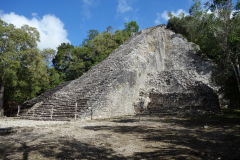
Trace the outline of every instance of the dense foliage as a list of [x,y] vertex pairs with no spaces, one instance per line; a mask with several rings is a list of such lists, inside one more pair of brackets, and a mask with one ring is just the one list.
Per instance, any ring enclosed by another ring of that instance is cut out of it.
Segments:
[[199,45],[201,49],[198,53],[209,58],[213,60],[216,64],[216,71],[213,75],[213,82],[221,87],[219,91],[220,94],[224,95],[225,98],[229,100],[231,105],[239,107],[240,95],[240,71],[239,67],[240,49],[240,11],[239,13],[240,5],[240,0],[238,0],[235,8],[231,0],[210,0],[204,4],[205,8],[206,9],[202,9],[201,4],[199,0],[194,0],[195,4],[189,9],[190,16],[185,16],[183,13],[178,16],[180,17],[174,17],[170,12],[169,15],[170,18],[167,25],[168,27],[176,32],[181,34],[189,40]]
[[115,49],[126,41],[130,36],[132,32],[138,32],[139,27],[135,21],[133,21],[125,24],[126,29],[122,30],[117,30],[114,32],[113,26],[108,26],[105,31],[101,33],[97,30],[92,29],[86,32],[88,33],[87,38],[85,38],[80,46],[75,47],[69,44],[63,43],[57,48],[57,54],[53,60],[53,65],[60,77],[60,82],[72,80],[77,78],[81,76],[84,72],[88,71],[91,67],[99,63],[109,56]]
[[45,49],[41,52],[37,47],[37,41],[39,41],[39,33],[36,29],[26,25],[16,29],[14,25],[5,23],[4,21],[0,20],[0,83],[0,116],[3,116],[4,107],[4,100],[14,100],[20,102],[24,101],[35,96],[39,92],[48,85],[49,80],[47,71],[48,69],[47,65],[48,59],[55,51],[51,49]]
[[89,30],[87,37],[83,41],[81,45],[76,47],[67,43],[63,43],[58,46],[56,54],[54,49],[45,49],[41,51],[37,47],[37,42],[39,42],[39,33],[35,28],[25,25],[20,28],[16,28],[14,25],[6,23],[0,19],[0,95],[0,116],[3,116],[4,112],[4,102],[15,101],[21,103],[32,98],[45,91],[63,82],[75,79],[79,77],[93,66],[99,63],[109,56],[115,49],[126,41],[130,36],[132,32],[137,32],[139,28],[136,22],[125,23],[125,29],[116,31],[110,26],[108,26],[106,31],[100,33],[96,30]]

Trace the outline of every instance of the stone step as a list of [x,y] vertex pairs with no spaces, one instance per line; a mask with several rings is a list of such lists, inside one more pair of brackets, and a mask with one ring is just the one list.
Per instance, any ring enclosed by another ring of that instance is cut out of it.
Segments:
[[[71,113],[73,114],[68,114],[54,115],[53,113],[52,117],[72,117],[76,114]],[[43,114],[41,115],[29,115],[24,117],[51,117],[51,115],[49,114]]]
[[[75,111],[75,110],[70,111],[66,110],[60,111],[53,111],[53,114],[68,114],[78,112],[84,112],[89,110],[87,109],[84,109],[80,110]],[[51,114],[52,111],[37,111],[35,112],[30,112],[25,115],[41,114]]]
[[[52,112],[54,113],[48,112],[37,112],[33,113],[26,114],[23,116],[27,115],[29,116],[36,115],[52,115],[50,114],[56,115],[60,115],[67,114],[65,115],[69,114],[73,114],[76,112]],[[84,111],[77,111],[79,113]]]
[[[50,117],[52,116],[49,114],[41,114],[37,115],[36,114],[32,115],[26,115],[23,117]],[[55,114],[51,115],[54,117],[71,117],[76,114],[71,113],[73,114],[68,114],[54,115]]]
[[[42,113],[51,113],[53,111],[53,113],[70,113],[75,112],[75,109],[69,110],[64,109],[60,110],[41,110],[32,111],[25,114],[34,114],[32,113],[36,114],[39,113],[37,114]],[[86,111],[90,109],[87,107],[85,108],[78,108],[77,111]]]
[[69,121],[73,119],[75,117],[68,117],[54,118],[51,119],[50,117],[27,117],[23,118],[23,116],[21,119],[33,120],[37,120],[50,121]]

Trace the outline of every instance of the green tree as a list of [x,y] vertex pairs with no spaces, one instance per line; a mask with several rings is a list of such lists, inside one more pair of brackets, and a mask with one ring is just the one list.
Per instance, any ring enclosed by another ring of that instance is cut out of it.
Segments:
[[42,93],[47,90],[52,88],[62,83],[63,81],[64,83],[63,78],[62,80],[57,70],[53,67],[52,68],[48,68],[47,72],[49,73],[49,83],[47,83],[41,91],[40,93]]
[[[213,12],[217,10],[221,11],[220,10],[224,11],[223,10],[227,11],[227,10],[231,12],[232,11],[232,7],[233,5],[232,0],[209,0],[204,4],[205,8],[207,8],[211,10]],[[227,18],[226,16],[225,18]]]
[[94,61],[94,65],[98,64],[100,62],[109,56],[117,47],[117,45],[113,38],[111,33],[104,31],[104,32],[95,37],[95,39],[93,41],[93,51],[91,56]]
[[85,72],[86,72],[92,67],[94,62],[91,56],[92,50],[92,48],[85,46],[81,47],[83,48],[79,47],[75,47],[74,50],[72,54],[72,58],[73,60],[70,66],[71,71],[72,69],[73,75],[73,79],[75,79],[79,77]]
[[116,30],[114,36],[114,40],[118,45],[119,46],[124,43],[128,38],[129,40],[129,35],[127,31],[125,30]]
[[136,21],[132,21],[128,23],[125,23],[125,29],[128,33],[130,37],[132,32],[133,33],[140,31],[139,30],[139,26]]
[[240,0],[238,0],[236,6],[235,5],[235,10],[239,11],[240,9]]
[[[21,28],[17,28],[13,25],[0,20],[0,78],[0,116],[3,116],[4,112],[4,99],[8,98],[17,99],[22,101],[34,96],[41,88],[42,85],[48,82],[48,75],[46,71],[47,67],[43,60],[43,55],[37,48],[37,41],[39,41],[39,32],[34,28],[24,24]],[[6,91],[6,98],[5,95],[5,90]],[[4,89],[7,88],[7,90]]]
[[75,79],[79,77],[85,72],[89,70],[92,66],[96,65],[108,57],[115,49],[126,41],[129,37],[128,31],[126,30],[117,30],[116,32],[112,32],[115,30],[111,27],[113,26],[108,26],[104,32],[100,33],[99,34],[97,30],[90,30],[88,31],[89,35],[87,37],[89,38],[84,39],[83,43],[82,43],[81,47],[75,47],[71,52],[71,61],[67,61],[70,62],[68,68],[67,73],[71,72],[71,79]]
[[195,17],[199,17],[200,16],[202,12],[201,3],[199,0],[192,0],[195,2],[193,6],[191,6],[191,8],[189,10],[190,15]]
[[84,39],[81,46],[87,45],[91,45],[91,41],[97,36],[99,35],[99,31],[97,30],[89,29],[91,30],[87,31],[88,35],[87,34],[87,38]]
[[107,29],[107,31],[105,32],[112,33],[113,33],[114,30],[112,26],[108,26]]
[[[213,12],[210,17],[208,23],[209,28],[210,32],[214,37],[217,43],[220,47],[222,49],[223,53],[222,57],[225,58],[224,61],[225,63],[230,64],[231,68],[234,72],[239,92],[239,99],[240,97],[240,70],[239,66],[240,50],[240,35],[239,37],[240,25],[239,16],[237,15],[232,16],[233,9],[233,5],[232,0],[213,0],[206,3],[205,6],[209,8]],[[239,0],[238,2],[237,6],[239,4]]]
[[[185,16],[175,17],[169,13],[170,18],[168,22],[168,27],[176,32],[181,34],[189,40],[199,45],[201,49],[199,54],[203,54],[212,59],[216,64],[216,71],[213,75],[213,81],[219,86],[221,86],[219,93],[223,93],[224,96],[229,99],[234,103],[237,104],[239,100],[240,91],[239,88],[239,60],[239,30],[240,26],[239,19],[240,21],[239,11],[235,12],[232,17],[233,10],[232,1],[228,0],[215,0],[209,1],[205,4],[206,10],[202,10],[200,7],[201,5],[199,1],[195,0],[195,4],[189,10],[191,16]],[[209,8],[213,13],[207,13]],[[235,8],[236,10],[239,3],[240,4],[239,0]]]
[[44,61],[46,65],[50,67],[52,60],[55,56],[56,51],[54,49],[48,48],[46,48],[41,51],[40,52],[41,56],[42,54],[43,60]]
[[58,73],[60,76],[60,81],[64,82],[65,81],[72,80],[72,73],[69,67],[72,62],[72,53],[74,49],[74,46],[69,44],[70,43],[61,43],[61,45],[59,45],[57,49],[57,53],[53,59],[52,62],[54,67],[58,72]]
[[[21,57],[19,61],[20,65],[15,71],[16,74],[13,74],[11,78],[5,80],[7,81],[6,86],[4,99],[7,100],[14,100],[19,102],[23,102],[29,99],[34,97],[42,90],[48,86],[49,82],[48,67],[44,61],[44,56],[43,58],[42,52],[37,49],[34,50],[36,51],[33,50],[29,53]],[[46,55],[46,50],[45,53]]]

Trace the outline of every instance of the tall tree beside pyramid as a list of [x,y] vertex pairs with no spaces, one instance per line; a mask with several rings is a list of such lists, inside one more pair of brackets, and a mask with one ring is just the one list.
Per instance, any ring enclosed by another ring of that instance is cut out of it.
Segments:
[[216,63],[216,71],[213,75],[213,82],[220,86],[219,93],[220,94],[224,95],[225,98],[230,100],[231,105],[234,107],[239,107],[240,99],[240,71],[239,67],[240,49],[240,11],[239,13],[240,5],[240,1],[238,0],[236,4],[232,4],[232,0],[219,0],[207,1],[205,4],[205,9],[201,9],[201,4],[199,0],[194,0],[195,4],[189,10],[191,16],[179,17],[174,17],[169,14],[170,18],[168,22],[168,28],[170,28],[176,32],[181,34],[185,36],[188,40],[193,42],[199,45],[201,49],[199,53],[206,56],[211,59]]
[[37,43],[39,40],[39,32],[34,28],[24,24],[21,28],[17,28],[13,25],[0,20],[0,76],[1,76],[0,83],[0,116],[3,116],[4,112],[4,99],[17,101],[22,102],[28,99],[35,97],[38,92],[43,88],[47,86],[49,82],[48,71],[48,63],[49,55],[55,54],[55,51],[51,49],[45,49],[41,52],[37,47]]

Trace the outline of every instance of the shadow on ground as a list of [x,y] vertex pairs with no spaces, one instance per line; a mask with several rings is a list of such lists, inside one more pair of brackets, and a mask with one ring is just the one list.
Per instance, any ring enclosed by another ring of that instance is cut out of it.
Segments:
[[[116,155],[116,154],[112,149],[108,149],[103,147],[100,148],[93,145],[87,144],[72,138],[60,137],[50,140],[48,138],[44,140],[47,135],[40,135],[30,138],[32,139],[27,140],[28,134],[25,134],[26,137],[22,138],[13,139],[9,136],[9,143],[1,144],[0,149],[0,159],[20,159],[24,160],[33,159],[64,159],[62,160],[69,159],[82,159],[97,160],[101,159],[112,160],[118,160],[127,159],[120,155]],[[24,139],[20,141],[19,139]]]
[[[130,134],[135,135],[140,138],[147,143],[155,143],[162,142],[169,145],[169,147],[165,148],[161,146],[157,147],[148,147],[155,151],[153,152],[141,152],[135,153],[133,157],[127,157],[130,159],[159,159],[169,157],[176,159],[239,159],[240,155],[240,132],[239,128],[234,128],[233,126],[239,126],[240,122],[239,118],[221,116],[221,118],[217,117],[208,117],[206,121],[206,117],[192,118],[186,119],[180,119],[172,117],[165,117],[165,118],[157,116],[142,116],[140,123],[135,123],[138,122],[138,117],[133,118],[115,119],[111,122],[120,123],[133,123],[136,125],[130,126],[126,125],[118,126],[109,126],[105,125],[97,126],[87,126],[83,129],[97,131],[106,130],[111,132],[129,135]],[[169,124],[170,128],[158,127],[154,127],[154,125],[149,125],[143,122],[161,123],[165,123]],[[206,122],[209,128],[205,129]]]
[[70,137],[47,134],[35,134],[28,132],[20,134],[14,133],[0,136],[0,159],[21,159],[25,160],[32,159],[82,159],[97,160],[104,159],[108,160],[112,159],[116,160],[121,159],[133,159],[131,160],[144,159],[152,160],[159,159],[206,159],[211,160],[220,159],[237,160],[240,156],[240,134],[238,128],[233,129],[233,126],[239,125],[239,119],[226,117],[221,119],[221,121],[216,117],[215,119],[209,120],[209,128],[207,129],[203,128],[205,119],[199,118],[180,119],[171,117],[146,116],[142,116],[139,124],[137,115],[132,117],[116,118],[105,124],[103,122],[97,124],[103,124],[105,125],[88,125],[88,124],[81,128],[83,130],[95,132],[97,137],[98,135],[103,142],[106,135],[100,133],[105,130],[111,136],[119,135],[129,137],[134,137],[144,144],[143,149],[130,156],[124,157],[121,153],[117,153],[113,150],[112,145],[102,147],[94,145],[94,140],[89,143]]

